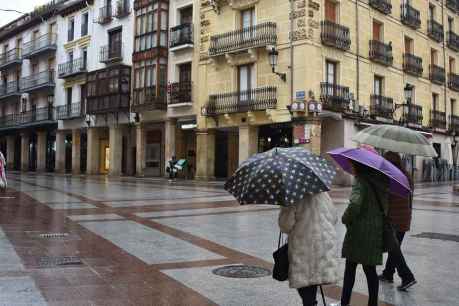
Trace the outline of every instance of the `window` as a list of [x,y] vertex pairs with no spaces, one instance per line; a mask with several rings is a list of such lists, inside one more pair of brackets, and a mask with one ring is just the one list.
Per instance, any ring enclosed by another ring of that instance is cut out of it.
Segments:
[[243,91],[247,91],[251,89],[252,85],[253,65],[243,65],[238,67],[238,91],[242,92]]
[[434,111],[436,111],[438,106],[438,103],[439,95],[435,93],[432,93],[432,106]]
[[455,109],[456,103],[456,99],[450,99],[451,114],[455,115],[456,114]]
[[191,82],[192,72],[192,67],[191,63],[187,63],[179,65],[179,82],[182,83]]
[[38,62],[32,62],[31,65],[31,74],[33,75],[38,73]]
[[86,68],[87,64],[87,48],[83,48],[82,51],[83,64],[83,68]]
[[383,25],[382,23],[375,20],[373,20],[373,40],[379,41],[383,41]]
[[33,30],[32,36],[32,40],[34,41],[40,36],[39,34],[39,30],[35,30],[34,32]]
[[121,28],[108,32],[109,46],[109,58],[111,58],[116,57],[121,55],[122,34],[122,30]]
[[413,100],[414,102],[415,94],[415,88],[414,86],[410,84],[406,84],[405,87],[405,88],[409,88],[409,90],[405,90],[404,92],[405,96],[405,100],[407,104],[412,104]]
[[453,29],[454,31],[454,20],[453,18],[448,16],[448,30],[454,32]]
[[326,83],[331,84],[336,84],[337,82],[337,63],[332,61],[328,61],[327,59],[326,64]]
[[437,65],[438,61],[438,51],[434,49],[431,49],[431,65]]
[[73,62],[73,51],[69,51],[71,52],[68,52],[67,57],[68,55],[68,60],[69,62]]
[[68,24],[68,41],[73,41],[74,39],[74,27],[75,23],[74,22],[74,18],[70,18],[72,19],[69,19]]
[[405,35],[404,41],[405,49],[405,53],[408,54],[413,54],[414,45],[413,41],[414,40],[410,38],[406,36]]
[[334,23],[337,23],[337,5],[335,2],[328,0],[326,0],[325,3],[325,20],[330,21]]
[[455,59],[451,57],[449,59],[449,72],[454,74],[455,72]]
[[140,9],[136,11],[135,36],[135,52],[148,50],[159,46],[163,47],[167,47],[168,19],[167,4],[160,2],[162,3],[156,3]]
[[240,14],[241,23],[240,25],[242,29],[249,28],[255,25],[255,11],[253,8],[249,8],[251,9],[242,10]]
[[81,36],[84,36],[88,34],[88,25],[89,17],[88,12],[87,12],[83,14],[81,20]]
[[429,20],[435,20],[435,6],[433,4],[429,4]]
[[194,21],[192,21],[193,11],[193,6],[190,6],[179,10],[180,18],[180,24],[190,24]]
[[375,75],[374,80],[374,85],[373,92],[374,90],[374,95],[381,96],[383,95],[383,81],[384,81],[383,77]]
[[22,48],[22,38],[17,38],[16,41],[16,48],[20,48],[18,49]]
[[48,69],[50,72],[54,71],[55,67],[55,59],[54,57],[50,57],[48,60]]
[[56,34],[57,32],[57,27],[56,22],[54,22],[49,25],[48,33],[51,34]]
[[66,103],[68,106],[72,104],[72,87],[68,87],[67,89],[66,87]]

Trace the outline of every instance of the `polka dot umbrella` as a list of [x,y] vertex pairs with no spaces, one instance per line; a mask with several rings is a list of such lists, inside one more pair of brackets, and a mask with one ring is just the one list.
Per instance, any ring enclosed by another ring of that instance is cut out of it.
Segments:
[[318,193],[330,190],[333,178],[336,174],[334,166],[325,159],[310,152],[303,148],[297,147],[290,148],[275,148],[269,151],[255,155],[244,162],[241,165],[225,184],[225,189],[231,193],[238,201],[241,205],[248,204],[267,204],[288,206],[294,204],[305,197],[305,195]]

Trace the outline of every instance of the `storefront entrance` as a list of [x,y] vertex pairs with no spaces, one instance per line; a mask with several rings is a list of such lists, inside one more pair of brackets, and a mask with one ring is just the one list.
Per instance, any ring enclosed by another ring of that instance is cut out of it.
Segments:
[[154,176],[158,177],[162,175],[161,167],[162,161],[161,163],[162,157],[162,132],[159,130],[150,130],[146,131],[145,148],[145,176]]
[[293,145],[293,141],[292,128],[290,124],[274,124],[272,125],[268,125],[260,126],[259,129],[258,152],[264,152],[269,150],[275,147],[290,147]]

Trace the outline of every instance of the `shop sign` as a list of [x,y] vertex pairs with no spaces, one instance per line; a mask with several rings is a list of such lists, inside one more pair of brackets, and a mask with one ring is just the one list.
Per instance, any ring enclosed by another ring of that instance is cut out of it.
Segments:
[[296,91],[296,100],[305,100],[306,95],[305,91]]
[[293,132],[294,144],[298,145],[302,144],[306,144],[310,143],[311,139],[311,126],[307,124],[303,124],[305,125],[295,125],[293,128]]

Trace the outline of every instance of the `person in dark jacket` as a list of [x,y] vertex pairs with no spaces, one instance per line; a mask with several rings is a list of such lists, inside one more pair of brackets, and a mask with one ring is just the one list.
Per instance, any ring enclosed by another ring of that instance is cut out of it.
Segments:
[[350,302],[355,279],[356,271],[358,264],[362,265],[366,276],[369,294],[368,306],[378,306],[378,300],[379,283],[375,265],[381,265],[383,261],[383,212],[378,201],[378,197],[385,214],[387,211],[387,198],[389,183],[387,178],[378,172],[370,168],[358,163],[354,163],[354,169],[355,179],[350,198],[350,202],[342,217],[342,222],[346,227],[346,232],[343,244],[342,253],[342,257],[346,259],[345,269],[341,301],[341,306],[348,306]]
[[[390,195],[389,200],[389,207],[388,216],[397,232],[397,237],[401,245],[406,232],[410,230],[411,219],[412,215],[412,204],[410,198],[404,198],[394,195]],[[393,283],[393,277],[396,268],[398,274],[402,280],[402,284],[396,288],[400,290],[405,290],[417,283],[413,274],[406,262],[401,249],[389,253],[385,268],[379,279],[386,282]],[[384,157],[398,168],[405,174],[409,181],[412,189],[413,189],[412,181],[409,175],[403,168],[401,158],[399,154],[394,152],[389,151],[384,154]]]

